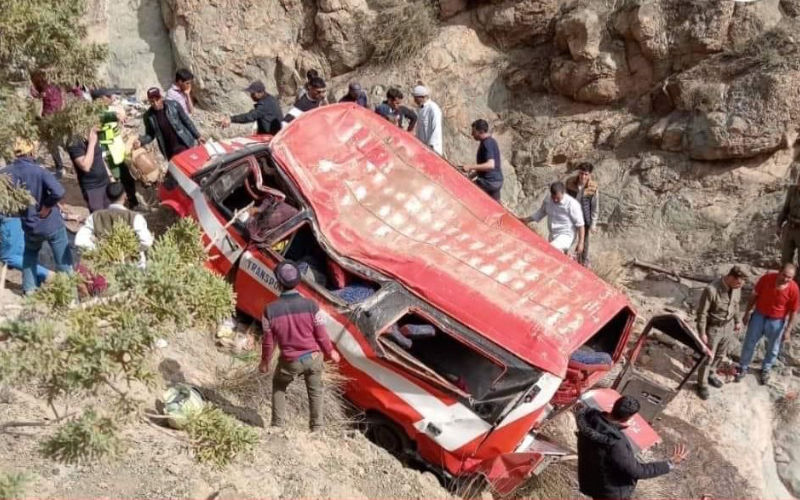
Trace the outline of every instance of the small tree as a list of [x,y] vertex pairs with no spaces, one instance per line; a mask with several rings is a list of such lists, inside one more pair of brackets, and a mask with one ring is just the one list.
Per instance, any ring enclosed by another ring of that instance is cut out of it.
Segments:
[[[38,68],[45,69],[52,82],[64,85],[73,85],[77,82],[91,84],[95,82],[97,69],[105,57],[106,51],[104,46],[86,42],[87,29],[85,24],[86,0],[3,0],[0,18],[0,109],[4,109],[0,116],[0,154],[7,156],[14,137],[19,136],[34,139],[39,136],[41,123],[37,120],[31,103],[20,97],[15,89],[20,86],[27,86],[28,72]],[[56,128],[52,118],[49,125],[51,129]]]

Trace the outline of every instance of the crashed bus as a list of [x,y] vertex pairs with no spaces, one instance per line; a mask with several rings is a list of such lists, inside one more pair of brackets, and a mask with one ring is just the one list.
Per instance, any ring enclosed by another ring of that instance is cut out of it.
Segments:
[[[210,250],[208,266],[234,283],[239,311],[256,319],[279,292],[273,269],[285,258],[305,265],[299,292],[319,304],[334,345],[342,357],[341,371],[348,377],[345,397],[364,413],[370,437],[396,455],[415,460],[449,481],[482,475],[499,491],[508,491],[567,451],[541,438],[537,431],[552,415],[573,405],[621,359],[636,315],[625,296],[552,247],[417,139],[370,111],[353,104],[335,104],[303,114],[275,136],[259,136],[206,143],[175,156],[159,192],[163,204],[198,221]],[[248,209],[268,197],[277,197],[293,207],[294,215],[270,230],[260,243],[251,242],[245,229]],[[659,439],[641,418],[635,427],[638,448],[645,449]],[[602,389],[589,399],[602,407],[617,396],[613,389]]]

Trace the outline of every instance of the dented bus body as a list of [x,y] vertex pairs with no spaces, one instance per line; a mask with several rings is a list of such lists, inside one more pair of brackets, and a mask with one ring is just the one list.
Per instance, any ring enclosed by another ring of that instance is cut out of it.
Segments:
[[[332,339],[342,358],[341,370],[349,379],[345,396],[366,414],[372,438],[395,453],[418,460],[447,479],[483,475],[498,489],[506,492],[565,452],[538,436],[537,429],[556,412],[571,405],[602,378],[621,357],[636,315],[625,296],[556,250],[412,136],[367,110],[351,104],[336,104],[305,113],[278,134],[206,143],[174,157],[160,192],[162,203],[199,221],[211,250],[208,266],[230,279],[236,289],[238,310],[254,318],[280,293],[272,270],[283,259],[304,263],[304,278],[298,290],[319,304]],[[253,244],[242,220],[247,208],[276,193],[295,209],[297,214],[269,231],[265,243]],[[575,361],[578,351],[600,362]]]

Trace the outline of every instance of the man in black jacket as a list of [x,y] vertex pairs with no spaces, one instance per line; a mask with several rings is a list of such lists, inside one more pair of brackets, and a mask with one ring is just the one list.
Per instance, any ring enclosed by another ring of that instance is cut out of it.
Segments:
[[199,143],[205,142],[192,121],[179,103],[171,100],[164,100],[159,88],[152,88],[147,91],[147,97],[151,106],[144,114],[145,134],[140,136],[134,147],[147,145],[155,139],[162,153],[167,160]]
[[606,413],[591,408],[580,411],[576,416],[578,431],[578,470],[579,486],[581,493],[596,499],[631,499],[638,480],[653,478],[668,473],[689,455],[685,445],[676,445],[671,460],[646,463],[639,462],[628,439],[623,433],[627,421],[639,411],[639,401],[629,396],[623,396],[616,401],[611,412]]
[[283,114],[280,105],[275,97],[267,93],[265,86],[262,81],[253,81],[244,91],[250,93],[251,99],[255,102],[254,109],[249,112],[224,118],[221,122],[222,127],[228,127],[232,123],[257,123],[257,133],[263,135],[267,134],[272,135],[276,135],[281,129],[281,121]]

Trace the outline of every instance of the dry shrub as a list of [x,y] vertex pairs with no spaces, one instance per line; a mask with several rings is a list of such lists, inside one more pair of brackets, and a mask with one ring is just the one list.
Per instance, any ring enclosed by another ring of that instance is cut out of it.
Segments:
[[365,38],[373,42],[372,61],[381,64],[395,64],[412,57],[421,51],[435,36],[438,30],[438,22],[434,5],[429,0],[417,0],[403,3],[397,7],[380,11],[373,23],[362,23],[369,31]]
[[513,494],[513,498],[525,498],[546,500],[560,498],[575,498],[579,497],[577,486],[577,472],[575,466],[568,462],[558,462],[549,466],[538,475],[532,476],[519,487]]
[[185,429],[190,439],[196,460],[204,463],[208,463],[219,469],[225,468],[235,457],[252,449],[258,440],[258,434],[254,429],[241,424],[235,419],[218,408],[206,404],[201,410],[190,413],[187,419]]
[[597,276],[613,287],[622,290],[626,288],[630,283],[631,279],[628,273],[625,258],[618,252],[610,251],[608,252],[603,252],[592,258],[592,269]]
[[[258,371],[256,364],[236,366],[219,376],[221,381],[214,389],[236,399],[239,404],[250,408],[263,409],[271,406],[272,373],[263,374]],[[335,364],[326,362],[323,374],[323,381],[325,388],[324,405],[324,417],[326,429],[343,430],[352,424],[352,418],[348,415],[347,404],[343,397],[345,385],[348,379],[340,372]],[[289,418],[290,425],[306,429],[309,411],[308,398],[303,377],[298,377],[290,386],[287,392],[287,400],[288,414],[295,418]],[[273,370],[277,363],[277,351],[271,363]]]
[[35,201],[28,190],[23,187],[17,186],[13,183],[12,179],[6,174],[0,174],[0,214],[11,215],[15,215],[24,210]]
[[775,404],[776,415],[781,423],[788,424],[800,423],[800,397],[798,397],[798,392],[794,391],[787,393],[776,401]]

